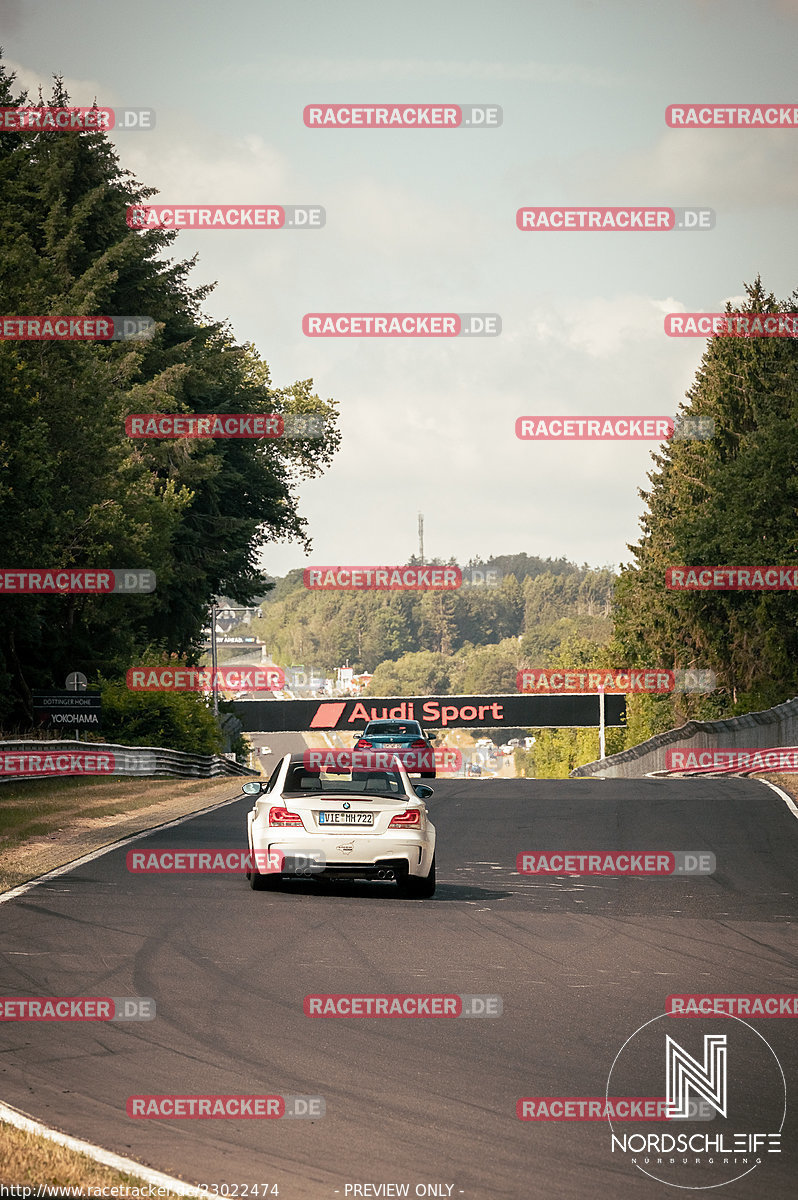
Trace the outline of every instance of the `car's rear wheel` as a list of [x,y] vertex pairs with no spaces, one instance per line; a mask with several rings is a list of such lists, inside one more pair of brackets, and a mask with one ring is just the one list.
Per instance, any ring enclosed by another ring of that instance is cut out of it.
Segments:
[[429,873],[426,877],[406,876],[399,884],[400,893],[404,898],[413,899],[423,899],[430,898],[434,895],[436,888],[436,869],[435,856],[433,855]]
[[271,890],[277,887],[282,877],[278,874],[262,874],[254,869],[246,871],[246,877],[252,890]]

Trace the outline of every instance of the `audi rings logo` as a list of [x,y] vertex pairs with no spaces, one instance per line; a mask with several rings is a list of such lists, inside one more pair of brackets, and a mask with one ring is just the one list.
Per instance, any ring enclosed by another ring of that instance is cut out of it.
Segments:
[[[781,1153],[781,1133],[786,1115],[786,1084],[783,1069],[770,1044],[751,1024],[718,1011],[718,1015],[690,1022],[690,1036],[683,1036],[684,1021],[680,1023],[678,1041],[666,1032],[672,1020],[667,1013],[649,1020],[627,1039],[612,1063],[606,1085],[606,1097],[645,1094],[668,1097],[662,1118],[649,1123],[645,1133],[623,1133],[608,1114],[611,1155],[622,1158],[652,1179],[680,1189],[702,1190],[730,1184],[762,1166],[772,1170],[773,1156]],[[714,1114],[709,1128],[702,1110],[708,1106]]]

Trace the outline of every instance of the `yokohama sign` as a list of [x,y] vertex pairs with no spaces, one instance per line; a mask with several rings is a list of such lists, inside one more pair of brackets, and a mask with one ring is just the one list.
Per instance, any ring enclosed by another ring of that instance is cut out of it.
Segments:
[[[382,697],[343,700],[239,701],[234,703],[233,710],[247,732],[299,732],[317,730],[355,731],[363,728],[368,721],[381,719],[416,720],[425,728],[518,728],[599,727],[599,698],[591,695],[552,695],[543,696],[498,694],[467,696]],[[609,727],[625,726],[625,695],[606,695],[605,700],[605,724]]]

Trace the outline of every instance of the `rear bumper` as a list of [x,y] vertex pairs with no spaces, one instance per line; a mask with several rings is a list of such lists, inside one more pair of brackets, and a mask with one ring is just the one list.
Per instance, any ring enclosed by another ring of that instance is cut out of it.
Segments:
[[[323,878],[375,878],[419,876],[424,878],[429,874],[435,847],[435,833],[430,827],[428,836],[404,832],[397,838],[358,836],[315,836],[309,833],[304,836],[274,840],[274,831],[259,835],[256,827],[253,831],[253,849],[275,852],[292,862],[297,856],[318,857],[318,862],[303,872],[280,872],[287,875],[300,874]],[[353,846],[348,854],[338,847],[342,844]]]

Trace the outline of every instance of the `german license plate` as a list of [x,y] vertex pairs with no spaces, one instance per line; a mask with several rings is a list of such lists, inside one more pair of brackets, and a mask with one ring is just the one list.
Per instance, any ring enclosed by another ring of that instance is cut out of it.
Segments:
[[373,813],[363,812],[327,812],[323,811],[319,813],[319,824],[344,825],[373,825],[374,821],[374,817]]

